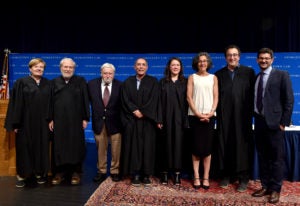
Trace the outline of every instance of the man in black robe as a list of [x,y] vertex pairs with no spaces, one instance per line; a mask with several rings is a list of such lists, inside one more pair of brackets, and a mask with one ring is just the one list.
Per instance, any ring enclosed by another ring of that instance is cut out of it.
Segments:
[[29,63],[30,75],[19,79],[14,83],[12,93],[10,96],[8,108],[5,123],[5,127],[7,131],[14,131],[16,138],[16,162],[17,178],[16,187],[24,187],[30,176],[35,176],[38,184],[42,184],[46,182],[48,173],[50,168],[49,155],[49,147],[50,131],[48,128],[47,116],[50,94],[50,81],[42,76],[43,75],[46,64],[44,60],[39,58],[34,58]]
[[135,186],[139,186],[141,182],[145,185],[151,184],[149,177],[154,174],[155,152],[156,129],[157,117],[158,87],[158,82],[156,78],[146,74],[148,67],[146,59],[142,58],[138,58],[135,63],[134,67],[136,71],[136,75],[128,77],[124,82],[121,94],[122,108],[122,121],[124,128],[122,152],[122,157],[123,173],[126,175],[133,175],[132,184]]
[[218,79],[219,85],[219,101],[217,109],[217,149],[215,158],[223,178],[219,186],[226,189],[231,180],[233,181],[237,179],[239,183],[237,190],[241,192],[245,191],[250,177],[250,165],[252,165],[251,153],[253,150],[253,135],[252,128],[254,88],[255,73],[253,69],[239,64],[241,50],[235,45],[230,45],[225,50],[225,57],[227,64],[226,66],[215,73]]
[[62,75],[52,80],[52,85],[51,104],[49,118],[50,121],[49,126],[50,130],[53,131],[53,155],[56,175],[52,180],[52,184],[56,185],[61,183],[67,174],[72,175],[71,184],[76,185],[80,184],[80,175],[82,171],[82,164],[84,160],[86,151],[85,138],[84,130],[87,126],[90,116],[89,99],[86,79],[82,77],[74,75],[76,64],[71,58],[63,58],[60,63],[60,69]]

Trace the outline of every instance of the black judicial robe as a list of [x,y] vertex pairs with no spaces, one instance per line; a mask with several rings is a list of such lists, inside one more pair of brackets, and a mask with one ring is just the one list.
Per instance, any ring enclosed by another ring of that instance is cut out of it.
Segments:
[[177,80],[176,82],[171,81],[167,81],[166,78],[162,78],[159,82],[159,92],[158,115],[158,122],[163,123],[163,127],[160,132],[159,141],[157,144],[157,150],[160,149],[157,153],[159,162],[157,164],[161,163],[162,171],[167,171],[170,169],[177,169],[181,170],[182,166],[184,139],[185,130],[188,126],[188,104],[186,96],[187,88],[187,80],[186,78],[182,81]]
[[226,170],[234,173],[226,175],[233,175],[245,171],[249,171],[252,160],[251,161],[252,156],[251,151],[253,150],[252,145],[253,138],[252,125],[252,120],[254,108],[254,89],[255,73],[252,68],[241,65],[235,69],[235,74],[233,80],[231,79],[226,66],[215,73],[218,79],[219,95],[219,102],[217,108],[217,149],[214,158],[218,165],[217,165],[220,170]]
[[53,141],[53,154],[56,167],[57,166],[68,164],[78,164],[82,163],[85,157],[86,148],[85,145],[85,134],[82,125],[83,120],[89,121],[90,117],[90,113],[88,92],[86,80],[82,77],[74,75],[67,84],[61,75],[60,76],[52,80],[51,103],[49,119],[54,121]]
[[50,93],[50,81],[47,79],[42,77],[38,86],[36,82],[32,77],[29,76],[18,79],[14,84],[10,97],[5,124],[6,131],[13,131],[14,129],[18,129],[16,136],[16,164],[17,174],[23,177],[27,177],[33,174],[47,174],[49,167],[49,151],[50,131],[48,127],[47,117]]
[[[124,128],[122,143],[122,154],[121,152],[123,174],[127,175],[132,174],[137,171],[147,175],[154,174],[155,154],[156,128],[157,114],[158,88],[158,83],[157,78],[147,75],[142,78],[138,91],[137,88],[137,83],[136,76],[130,76],[123,82],[123,86],[121,94],[122,108],[122,113],[121,117]],[[142,119],[138,119],[133,115],[133,111],[137,110],[138,108],[144,116]]]

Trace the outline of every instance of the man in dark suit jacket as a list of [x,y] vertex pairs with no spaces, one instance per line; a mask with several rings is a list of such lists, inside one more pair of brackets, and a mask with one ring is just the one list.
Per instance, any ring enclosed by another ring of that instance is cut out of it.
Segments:
[[[251,196],[260,197],[270,194],[269,203],[273,204],[279,202],[280,193],[284,176],[284,133],[285,127],[290,125],[294,102],[294,98],[292,84],[288,72],[279,70],[272,67],[272,64],[274,60],[274,54],[272,50],[268,48],[263,48],[258,51],[257,58],[257,62],[263,75],[257,78],[255,86],[255,139],[258,153],[260,173],[260,177],[262,188],[254,192]],[[258,85],[261,78],[263,79],[263,91],[262,104],[263,106],[261,110],[259,105],[257,105],[259,98]]]
[[[120,181],[120,172],[119,168],[120,164],[121,140],[121,126],[120,113],[121,105],[120,94],[122,82],[114,78],[115,72],[115,68],[113,64],[108,63],[104,63],[100,68],[101,72],[101,77],[89,81],[88,84],[89,95],[91,104],[92,116],[92,127],[94,134],[97,149],[98,153],[98,160],[97,165],[98,171],[96,175],[93,180],[100,183],[106,179],[107,175],[107,156],[108,146],[110,142],[111,148],[111,155],[110,174],[113,181]],[[109,99],[107,103],[105,101],[105,87],[107,87],[109,94]]]

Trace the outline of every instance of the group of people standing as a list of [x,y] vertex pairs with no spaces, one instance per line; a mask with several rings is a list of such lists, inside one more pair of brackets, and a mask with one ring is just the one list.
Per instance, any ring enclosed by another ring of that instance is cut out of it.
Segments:
[[[242,192],[246,190],[251,175],[253,148],[257,147],[262,188],[254,193],[254,198],[270,194],[269,203],[278,203],[283,179],[284,155],[283,145],[284,128],[289,125],[293,109],[294,100],[292,86],[288,72],[273,68],[274,54],[270,48],[261,48],[257,54],[257,62],[263,75],[255,75],[253,68],[239,64],[241,53],[239,46],[229,44],[224,53],[227,65],[213,73],[208,72],[214,64],[208,52],[200,52],[192,59],[192,68],[196,72],[185,78],[182,61],[177,57],[171,57],[166,64],[163,78],[159,80],[155,77],[147,74],[148,64],[146,58],[137,58],[134,64],[135,75],[130,76],[123,82],[114,78],[116,69],[112,63],[104,63],[100,69],[100,77],[86,82],[84,78],[74,74],[76,65],[71,58],[63,58],[60,64],[61,76],[49,81],[42,76],[47,63],[38,58],[31,60],[29,64],[30,76],[19,79],[15,82],[9,104],[5,126],[7,130],[16,132],[17,172],[17,187],[25,187],[25,178],[34,176],[39,184],[45,183],[50,163],[50,153],[52,158],[54,177],[51,184],[60,184],[69,173],[72,185],[80,184],[81,165],[85,157],[85,144],[84,131],[90,119],[90,110],[98,157],[97,165],[98,171],[93,180],[100,183],[110,175],[113,181],[120,181],[122,177],[130,176],[132,185],[151,185],[151,175],[160,174],[161,184],[169,184],[171,178],[174,185],[180,185],[185,161],[190,161],[193,173],[192,185],[196,189],[202,188],[208,191],[210,184],[211,164],[218,172],[217,177],[220,178],[219,187],[227,188],[230,183],[239,181],[237,191]],[[255,101],[261,101],[258,92],[260,79],[264,80],[262,97],[262,111]],[[111,149],[111,161],[109,172],[107,154],[109,144]],[[185,141],[189,142],[189,160],[185,159],[186,146]],[[49,153],[49,143],[51,142],[53,150]],[[255,126],[253,130],[253,116]]]

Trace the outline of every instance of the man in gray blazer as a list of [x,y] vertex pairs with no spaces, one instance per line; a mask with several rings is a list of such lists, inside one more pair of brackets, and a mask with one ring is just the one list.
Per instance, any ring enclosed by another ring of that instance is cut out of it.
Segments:
[[[294,100],[292,85],[288,72],[276,69],[272,65],[274,58],[274,54],[272,50],[268,48],[263,48],[258,51],[257,58],[257,62],[261,71],[257,78],[255,86],[255,138],[258,154],[260,179],[262,188],[254,192],[252,196],[257,197],[261,197],[265,195],[270,195],[269,202],[273,204],[279,202],[280,194],[284,176],[284,132],[285,126],[289,126],[293,110]],[[260,88],[259,83],[262,79],[262,97],[260,97]]]

